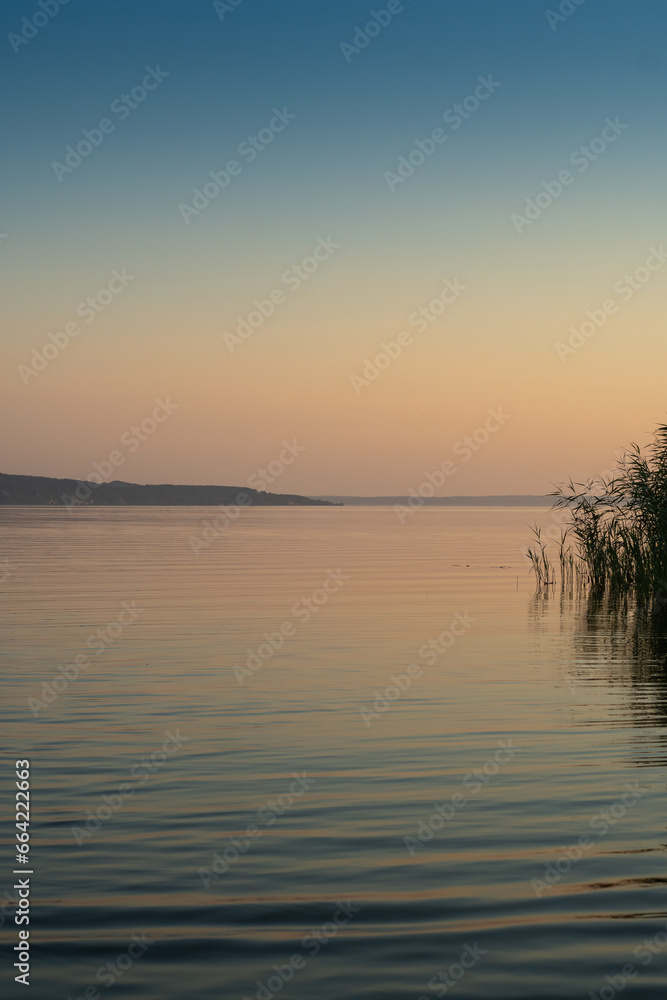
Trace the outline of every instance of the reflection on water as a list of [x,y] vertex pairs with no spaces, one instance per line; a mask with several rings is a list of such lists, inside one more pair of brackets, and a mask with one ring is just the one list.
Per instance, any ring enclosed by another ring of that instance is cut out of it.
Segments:
[[555,593],[535,595],[532,600],[531,615],[534,622],[541,622],[556,614],[572,638],[572,656],[567,672],[568,686],[573,693],[579,688],[598,683],[623,698],[624,712],[619,722],[624,724],[629,718],[639,731],[637,735],[645,744],[641,753],[641,761],[646,762],[646,752],[655,754],[654,764],[664,763],[661,732],[656,732],[648,742],[646,727],[654,726],[659,729],[667,726],[667,610],[663,607],[656,611],[626,595],[618,597],[594,595],[565,596],[556,589]]
[[[452,995],[463,999],[608,997],[622,988],[629,997],[662,998],[667,959],[665,892],[666,622],[632,607],[551,595],[536,598],[521,553],[533,510],[425,508],[401,525],[390,508],[250,509],[197,556],[188,540],[202,533],[206,509],[0,509],[0,559],[8,558],[12,573],[0,585],[6,639],[2,650],[3,806],[7,803],[15,758],[30,757],[33,771],[33,986],[37,997],[106,996],[108,988],[133,1000],[262,998],[385,1000]],[[14,861],[5,847],[5,873]]]

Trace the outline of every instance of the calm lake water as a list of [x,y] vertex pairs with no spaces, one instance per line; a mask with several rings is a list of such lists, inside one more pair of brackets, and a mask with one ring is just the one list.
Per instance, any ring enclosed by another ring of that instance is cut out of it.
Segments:
[[[3,618],[7,623],[2,655],[2,804],[12,806],[15,759],[29,758],[32,766],[32,996],[50,1000],[122,996],[131,1000],[268,1000],[414,1000],[444,996],[473,1000],[611,997],[663,998],[667,970],[666,833],[667,694],[665,624],[580,600],[536,597],[521,551],[533,520],[550,523],[547,510],[444,508],[416,510],[402,525],[391,508],[251,508],[215,537],[201,535],[216,509],[94,508],[73,512],[43,508],[0,508]],[[13,884],[13,828],[6,823],[0,895]],[[2,994],[23,996],[6,961]],[[3,935],[14,946],[13,906],[5,907]]]

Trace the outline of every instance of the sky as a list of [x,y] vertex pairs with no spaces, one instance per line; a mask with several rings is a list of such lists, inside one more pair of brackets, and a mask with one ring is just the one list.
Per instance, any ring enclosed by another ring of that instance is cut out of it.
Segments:
[[431,477],[441,495],[544,493],[563,479],[580,479],[607,469],[629,441],[645,443],[666,412],[664,302],[667,268],[664,193],[667,7],[656,0],[390,0],[96,0],[4,0],[0,13],[3,161],[0,225],[3,366],[0,387],[8,421],[0,469],[10,473],[86,479],[98,467],[103,478],[138,482],[240,485],[269,467],[273,493],[403,495]]

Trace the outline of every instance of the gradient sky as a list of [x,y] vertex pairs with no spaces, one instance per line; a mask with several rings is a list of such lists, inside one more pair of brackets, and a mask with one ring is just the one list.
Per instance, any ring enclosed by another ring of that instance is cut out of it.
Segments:
[[[226,12],[207,0],[71,0],[36,31],[24,23],[41,10],[37,0],[4,0],[2,12],[3,167],[0,251],[4,309],[2,394],[9,420],[0,467],[5,472],[82,478],[117,449],[123,460],[110,479],[240,485],[279,454],[285,439],[306,448],[270,489],[311,494],[403,494],[449,458],[458,466],[441,494],[542,493],[555,481],[605,470],[624,443],[645,440],[667,409],[664,304],[667,264],[655,257],[631,295],[615,284],[634,272],[665,239],[664,192],[667,7],[659,0],[586,0],[550,26],[543,0],[409,0],[358,54],[340,50],[386,4],[343,0],[244,0]],[[233,158],[242,165],[227,187],[187,224],[178,208]],[[371,383],[356,392],[350,378],[403,330],[412,331],[412,343]],[[393,192],[384,176],[438,127],[448,138]],[[277,288],[285,298],[245,342],[230,353],[223,337]],[[409,317],[436,297],[447,279],[468,287],[422,334],[409,325]],[[511,216],[567,168],[574,179],[519,233]],[[60,181],[53,166],[106,116],[115,128]],[[456,457],[455,447],[499,407],[511,417],[467,462]],[[134,277],[89,324],[76,316],[79,303],[103,289],[122,267]],[[240,143],[269,125],[276,107],[296,116],[250,163],[236,151]],[[560,357],[556,347],[610,298],[617,309],[580,348]],[[489,75],[501,85],[456,129],[442,117]],[[340,244],[296,290],[284,283],[283,274],[310,254],[320,238]],[[133,451],[121,439],[168,396],[179,408]],[[123,118],[109,108],[156,66],[169,75]],[[46,342],[74,320],[82,330],[36,375],[24,374]],[[569,157],[601,134],[607,118],[626,126],[583,171]],[[35,37],[15,45],[21,26]]]

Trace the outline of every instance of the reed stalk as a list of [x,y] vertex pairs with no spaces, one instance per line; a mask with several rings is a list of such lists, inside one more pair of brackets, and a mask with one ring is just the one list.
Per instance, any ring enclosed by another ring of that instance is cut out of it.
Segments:
[[[643,452],[635,443],[624,453],[612,475],[595,477],[583,483],[570,482],[555,489],[550,495],[555,498],[553,509],[566,509],[571,519],[557,544],[561,586],[567,589],[584,588],[599,595],[631,594],[646,601],[664,592],[667,578],[667,425],[659,425],[651,444]],[[555,584],[556,574],[540,529],[535,527],[535,545],[528,548],[528,555],[539,591]]]

